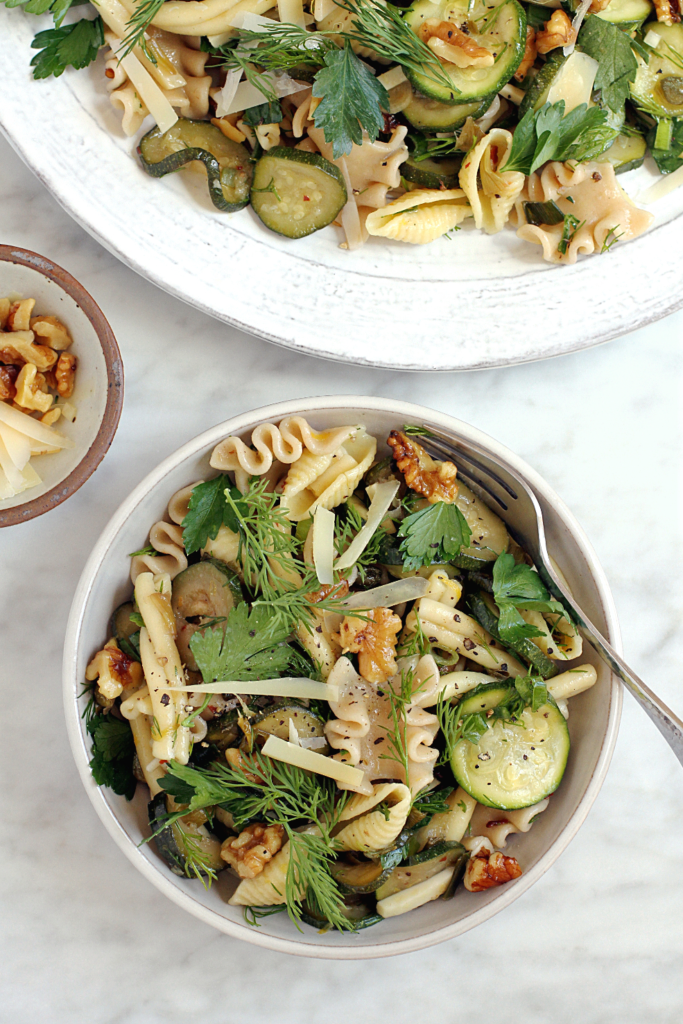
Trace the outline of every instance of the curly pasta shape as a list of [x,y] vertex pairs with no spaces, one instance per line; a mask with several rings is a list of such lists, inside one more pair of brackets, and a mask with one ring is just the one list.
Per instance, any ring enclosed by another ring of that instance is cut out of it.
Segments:
[[550,801],[547,797],[537,804],[514,811],[500,811],[477,803],[470,824],[470,832],[472,836],[487,838],[493,846],[500,849],[504,847],[509,836],[519,833],[525,833],[529,831],[536,817],[547,809]]
[[[626,241],[641,235],[652,223],[653,215],[637,207],[617,182],[613,165],[594,162],[579,164],[553,162],[528,178],[526,186],[517,203],[517,237],[542,246],[544,260],[555,263],[574,264],[579,255],[605,251],[615,241]],[[564,224],[536,226],[526,223],[523,201],[555,201],[563,214],[575,217],[578,225],[570,236],[564,253],[558,248],[563,236]]]
[[282,488],[281,504],[289,519],[296,523],[309,515],[318,507],[332,509],[347,499],[352,493],[374,460],[377,448],[377,440],[360,427],[340,445],[337,450],[330,453],[317,455],[307,450],[289,469]]
[[[355,15],[352,11],[341,6],[334,4],[330,13],[316,22],[317,31],[333,33],[354,32],[353,24]],[[380,56],[372,49],[352,40],[351,45],[353,50],[358,56],[368,58],[387,65],[389,60]],[[332,35],[332,39],[343,46],[343,37]],[[384,5],[387,0],[378,0]]]
[[561,661],[573,660],[582,654],[582,638],[575,626],[565,617],[557,614],[545,613],[524,610],[519,613],[525,621],[539,630],[543,635],[531,638],[533,643],[552,660]]
[[447,233],[472,214],[467,198],[461,189],[445,190],[414,190],[385,206],[370,213],[366,220],[366,228],[370,235],[385,237],[411,244],[426,244]]
[[216,446],[211,456],[210,465],[221,472],[241,472],[243,476],[264,475],[271,469],[274,460],[287,465],[295,463],[305,451],[318,455],[332,454],[359,428],[354,425],[340,427],[318,432],[313,430],[304,417],[292,416],[282,420],[278,426],[271,423],[259,424],[253,431],[251,437],[251,449],[240,437],[230,436]]
[[470,204],[476,227],[481,228],[490,234],[499,232],[505,225],[516,200],[524,186],[525,174],[515,171],[506,172],[499,169],[505,165],[512,146],[512,134],[505,129],[494,128],[467,153],[459,174],[460,185],[466,194]]
[[[406,822],[411,806],[411,791],[406,785],[399,783],[374,784],[370,795],[357,794],[350,799],[340,817],[340,822],[349,822],[335,837],[341,849],[368,852],[381,850],[389,846],[398,836]],[[378,810],[379,804],[383,804],[383,810]]]
[[149,544],[157,554],[133,555],[130,571],[130,577],[133,585],[141,573],[150,571],[154,574],[167,573],[171,580],[187,567],[187,557],[185,553],[182,534],[182,523],[187,513],[191,494],[199,481],[176,492],[168,502],[167,513],[171,523],[161,520],[154,524],[149,533]]
[[[360,146],[354,144],[350,153],[342,158],[354,193],[358,201],[363,207],[378,208],[385,206],[387,191],[400,186],[400,165],[408,158],[408,149],[405,143],[407,129],[404,125],[395,128],[387,142],[377,141],[372,143],[366,135],[363,142]],[[308,134],[325,158],[335,163],[332,144],[325,141],[324,131],[309,124]]]
[[[407,777],[405,764],[400,760],[391,739],[394,727],[390,700],[384,689],[363,679],[356,671],[348,659],[340,657],[329,677],[329,682],[339,686],[340,696],[336,702],[330,701],[330,708],[336,717],[325,724],[325,734],[331,747],[341,752],[335,758],[360,768],[364,773],[363,782],[357,787],[349,787],[339,783],[340,788],[352,788],[359,793],[371,796],[373,782],[378,779],[395,778],[407,784],[414,795],[431,782],[438,753],[431,745],[438,730],[438,719],[413,703],[405,708],[404,726],[398,726],[401,736],[400,743],[405,746],[408,770]],[[400,677],[396,677],[389,684],[400,688]]]
[[266,865],[263,871],[254,878],[250,879],[245,879],[238,885],[236,890],[228,902],[232,905],[255,906],[268,906],[286,903],[285,897],[287,873],[291,851],[291,843],[287,842]]

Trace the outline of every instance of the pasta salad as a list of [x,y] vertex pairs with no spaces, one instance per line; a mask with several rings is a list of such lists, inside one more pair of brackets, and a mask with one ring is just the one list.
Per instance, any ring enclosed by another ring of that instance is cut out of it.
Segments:
[[499,518],[457,478],[456,466],[428,455],[429,432],[415,426],[392,430],[378,456],[378,441],[359,423],[316,432],[302,416],[257,426],[248,445],[237,436],[224,439],[210,457],[217,476],[185,487],[170,499],[167,518],[151,526],[148,545],[131,555],[132,598],[114,611],[110,637],[87,666],[86,726],[92,740],[91,770],[96,781],[131,800],[139,783],[149,788],[149,838],[173,873],[217,885],[250,923],[280,911],[319,930],[358,930],[455,894],[461,881],[471,893],[506,884],[523,874],[524,848],[505,849],[509,838],[528,831],[561,782],[570,751],[567,699],[597,682],[594,666],[581,663],[582,639]]
[[582,254],[603,253],[645,231],[654,218],[631,201],[616,176],[643,163],[648,148],[663,176],[642,198],[650,202],[683,181],[683,34],[677,0],[548,0],[542,4],[503,0],[415,0],[409,7],[375,0],[93,0],[92,14],[67,15],[74,0],[1,0],[35,14],[52,12],[55,27],[36,34],[32,64],[37,78],[61,74],[67,66],[85,67],[105,48],[104,82],[127,135],[138,135],[150,115],[157,125],[142,136],[137,151],[143,170],[156,178],[180,170],[203,174],[215,209],[232,213],[249,205],[266,228],[290,239],[301,238],[334,223],[343,230],[343,246],[354,250],[371,236],[412,244],[425,244],[470,224],[491,235],[513,226],[519,239],[539,246],[546,261],[570,265]]

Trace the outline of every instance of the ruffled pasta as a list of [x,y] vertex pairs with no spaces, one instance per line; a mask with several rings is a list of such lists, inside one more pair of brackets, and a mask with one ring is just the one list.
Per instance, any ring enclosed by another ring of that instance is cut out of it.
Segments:
[[525,621],[537,628],[543,635],[531,638],[533,643],[552,660],[561,661],[573,660],[581,655],[583,643],[582,638],[577,629],[566,617],[555,614],[523,610],[519,612]]
[[505,225],[516,200],[523,189],[525,178],[521,172],[513,171],[507,172],[499,170],[506,162],[512,146],[512,134],[504,129],[494,128],[466,154],[458,179],[471,207],[476,227],[481,228],[490,234],[499,232]]
[[[366,681],[357,673],[348,659],[340,658],[329,677],[329,682],[339,686],[340,696],[337,701],[330,701],[330,707],[336,717],[326,723],[325,734],[331,747],[341,752],[336,758],[359,768],[364,772],[364,780],[359,787],[349,787],[339,784],[341,788],[354,788],[356,792],[372,795],[372,782],[377,779],[396,778],[406,783],[414,795],[432,782],[434,765],[439,753],[431,745],[438,731],[438,719],[413,703],[405,708],[405,735],[402,739],[407,752],[408,770],[407,779],[404,764],[399,760],[391,739],[394,726],[391,713],[391,703],[384,690]],[[387,685],[400,685],[400,678],[396,678]]]
[[[411,792],[406,785],[398,783],[375,784],[370,795],[355,795],[350,799],[340,817],[340,822],[350,822],[335,835],[341,849],[363,852],[371,852],[381,850],[389,846],[398,836],[406,822],[411,806]],[[383,810],[378,810],[379,804],[383,804]]]
[[[353,145],[352,150],[343,159],[357,202],[364,207],[377,208],[385,206],[387,191],[400,186],[400,165],[408,158],[408,149],[404,141],[407,133],[405,125],[395,128],[387,142],[377,141],[371,142],[366,135],[361,146]],[[311,124],[308,128],[308,134],[325,158],[335,163],[332,144],[325,141],[323,130],[315,127]]]
[[537,804],[514,811],[505,811],[477,804],[470,821],[470,832],[473,837],[486,837],[494,847],[501,849],[505,846],[507,838],[511,835],[528,832],[537,816],[547,809],[550,801],[547,797]]
[[362,428],[358,428],[336,451],[318,455],[310,451],[304,452],[288,471],[281,493],[281,504],[289,519],[295,522],[303,520],[318,507],[329,509],[335,508],[350,496],[374,460],[378,442]]
[[[636,206],[617,182],[613,165],[594,162],[579,164],[553,162],[528,178],[526,186],[516,205],[519,238],[542,246],[544,260],[555,263],[574,264],[580,254],[600,253],[614,241],[627,241],[643,233],[652,223],[653,215]],[[563,214],[575,217],[578,225],[569,238],[565,254],[558,249],[563,234],[564,224],[537,226],[526,223],[523,201],[545,202],[555,201]]]
[[411,244],[426,244],[447,233],[472,214],[464,192],[460,189],[446,190],[414,190],[383,207],[370,213],[366,220],[366,227],[370,235],[385,237]]
[[[318,31],[331,33],[354,32],[354,13],[350,10],[334,3],[330,12],[315,23]],[[386,59],[381,57],[372,49],[352,40],[351,47],[358,56],[368,58],[383,63],[391,63]],[[344,40],[340,35],[330,37],[343,46]],[[378,0],[384,4],[385,0]]]
[[171,580],[187,567],[188,563],[184,548],[182,534],[182,523],[188,509],[189,500],[196,483],[177,491],[169,501],[167,510],[171,523],[160,521],[154,524],[149,533],[149,544],[157,554],[136,555],[131,559],[130,578],[134,585],[140,573],[147,572],[154,574],[167,573]]

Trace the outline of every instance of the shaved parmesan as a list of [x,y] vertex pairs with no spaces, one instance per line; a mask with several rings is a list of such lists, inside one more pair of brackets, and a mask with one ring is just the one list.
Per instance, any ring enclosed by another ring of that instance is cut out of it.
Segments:
[[320,22],[321,21],[334,11],[337,6],[334,0],[314,0],[313,15],[316,22]]
[[290,718],[288,727],[289,737],[289,742],[294,745],[299,746],[301,745],[297,729],[292,718]]
[[648,30],[648,32],[643,41],[645,45],[656,49],[658,45],[661,41],[661,36],[654,29]]
[[454,866],[450,867],[425,880],[378,901],[376,907],[377,911],[383,918],[387,918],[400,915],[421,906],[439,897],[447,890],[455,870]]
[[315,511],[313,525],[313,560],[318,581],[323,585],[330,585],[334,583],[333,566],[335,552],[334,545],[334,537],[335,515],[330,511],[318,505]]
[[404,72],[401,66],[397,65],[382,74],[376,79],[388,90],[389,90],[399,85],[403,82],[407,80]]
[[642,191],[635,197],[638,202],[648,205],[657,201],[663,198],[678,188],[683,184],[683,166],[676,170],[662,177],[646,190]]
[[13,408],[5,403],[0,402],[0,421],[20,432],[32,439],[43,443],[51,447],[62,448],[73,448],[75,443],[61,434],[25,413]]
[[306,748],[300,747],[274,736],[270,735],[262,749],[262,754],[333,779],[348,786],[357,787],[361,785],[365,776],[361,770]]
[[572,33],[574,41],[563,47],[563,52],[564,56],[569,56],[574,52],[576,39],[580,28],[591,4],[593,0],[581,0],[571,24]]
[[29,438],[23,433],[4,423],[0,423],[0,437],[4,443],[8,454],[14,465],[21,472],[28,462],[32,453],[31,442]]
[[242,75],[242,69],[236,69],[227,71],[225,83],[215,96],[216,106],[216,116],[220,118],[227,114],[236,92]]
[[191,693],[232,693],[261,696],[293,697],[303,699],[339,700],[339,691],[337,686],[303,677],[285,677],[275,679],[240,681],[220,681],[180,687],[166,687],[172,691],[183,691]]
[[[257,88],[248,81],[244,81],[239,84],[225,114],[236,113],[267,102],[267,97]],[[286,74],[264,73],[263,77],[277,97],[282,97],[293,94],[310,88],[310,84],[298,82]]]
[[393,581],[388,584],[363,592],[356,593],[345,599],[341,606],[345,609],[365,609],[379,607],[388,607],[410,601],[416,600],[424,596],[429,588],[429,581],[422,577],[417,576]]
[[341,225],[346,238],[346,243],[342,243],[341,247],[345,247],[350,251],[354,250],[362,245],[364,240],[357,203],[353,192],[353,188],[345,158],[343,156],[333,161],[342,172],[347,190],[347,201],[340,214]]
[[552,104],[565,100],[565,115],[581,104],[590,104],[594,82],[598,68],[598,62],[587,54],[579,51],[573,51],[553,81],[547,96],[547,101]]
[[386,515],[399,488],[399,481],[393,480],[377,484],[374,493],[368,513],[368,517],[366,522],[342,556],[337,561],[335,565],[336,569],[350,568],[358,559],[367,546]]
[[11,497],[17,494],[24,490],[24,480],[22,472],[17,467],[12,460],[3,439],[0,436],[0,466],[4,472],[5,476],[12,491]]

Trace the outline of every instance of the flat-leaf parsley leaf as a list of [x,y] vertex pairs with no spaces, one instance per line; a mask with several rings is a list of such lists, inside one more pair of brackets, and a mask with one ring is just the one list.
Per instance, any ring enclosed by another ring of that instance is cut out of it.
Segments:
[[360,145],[363,140],[363,131],[367,132],[370,141],[375,141],[384,126],[382,109],[389,110],[389,97],[385,88],[352,50],[351,43],[347,40],[343,49],[330,51],[324,55],[325,66],[315,76],[312,95],[322,99],[313,116],[316,127],[323,130],[326,141],[332,144],[334,160],[350,152],[353,144]]
[[410,571],[435,563],[446,563],[460,553],[462,547],[467,547],[470,541],[471,531],[464,517],[456,505],[443,502],[437,502],[410,515],[402,521],[399,531],[399,536],[404,538],[399,549],[403,559],[403,569]]

